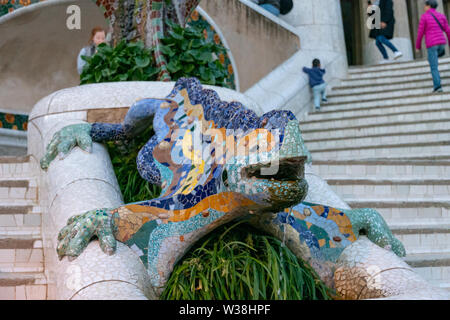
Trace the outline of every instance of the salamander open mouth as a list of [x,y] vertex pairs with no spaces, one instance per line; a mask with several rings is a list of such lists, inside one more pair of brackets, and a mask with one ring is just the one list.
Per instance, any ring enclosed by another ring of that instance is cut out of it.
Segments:
[[304,164],[307,158],[306,156],[298,156],[300,157],[287,158],[280,160],[278,164],[274,162],[267,164],[262,164],[252,165],[244,168],[243,173],[243,178],[251,178],[271,180],[284,181],[291,181],[300,180],[304,178]]

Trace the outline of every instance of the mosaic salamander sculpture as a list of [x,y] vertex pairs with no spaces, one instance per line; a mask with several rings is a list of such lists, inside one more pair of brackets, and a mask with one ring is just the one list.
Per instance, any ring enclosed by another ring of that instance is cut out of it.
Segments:
[[284,240],[297,256],[309,262],[329,285],[333,286],[334,265],[341,252],[362,234],[366,234],[371,241],[382,247],[392,249],[399,257],[405,254],[403,246],[392,235],[384,220],[376,211],[368,209],[341,210],[303,202],[308,190],[308,185],[304,177],[304,164],[312,160],[302,138],[298,120],[290,111],[272,111],[260,117],[237,102],[222,102],[215,91],[203,88],[198,80],[184,78],[177,81],[173,90],[165,99],[140,99],[129,110],[122,124],[88,123],[67,126],[54,135],[40,166],[45,170],[59,153],[63,158],[77,145],[90,153],[93,141],[99,142],[124,140],[140,134],[153,122],[155,134],[140,151],[137,158],[137,166],[141,176],[148,181],[162,187],[161,196],[156,199],[124,205],[118,208],[99,208],[71,218],[59,233],[57,251],[60,258],[66,256],[74,258],[80,255],[94,235],[98,237],[102,250],[109,255],[114,253],[117,241],[123,242],[136,252],[145,266],[156,291],[162,291],[175,264],[198,239],[223,224],[238,218],[251,217],[250,222]]

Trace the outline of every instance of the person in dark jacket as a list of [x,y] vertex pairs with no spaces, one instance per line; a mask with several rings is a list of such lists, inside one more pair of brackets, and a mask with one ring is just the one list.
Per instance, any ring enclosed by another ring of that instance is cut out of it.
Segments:
[[372,0],[374,1],[369,1],[369,5],[374,5],[379,7],[381,16],[380,19],[381,21],[380,26],[376,26],[375,28],[370,31],[369,37],[376,40],[376,45],[382,54],[383,58],[379,63],[384,63],[389,62],[389,57],[387,52],[384,46],[386,46],[392,50],[394,54],[394,60],[398,59],[404,55],[389,41],[394,37],[395,16],[394,18],[393,0]]
[[324,74],[326,73],[325,69],[321,69],[321,64],[319,59],[314,59],[312,63],[312,68],[303,67],[303,72],[308,73],[310,87],[311,87],[313,91],[315,111],[320,111],[321,101],[327,102],[326,93],[326,87],[327,85],[323,79]]
[[279,16],[280,14],[280,0],[250,0],[253,2],[257,4],[263,8],[276,16]]

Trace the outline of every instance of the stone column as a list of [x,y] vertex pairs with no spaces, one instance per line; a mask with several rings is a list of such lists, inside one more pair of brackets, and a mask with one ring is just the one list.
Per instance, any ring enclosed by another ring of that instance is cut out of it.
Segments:
[[[398,60],[401,61],[408,61],[414,59],[413,52],[413,42],[410,35],[409,20],[406,0],[394,0],[394,11],[396,22],[395,24],[394,37],[391,41],[395,46],[399,50],[403,53],[403,57]],[[367,6],[368,8],[367,0],[360,0],[361,6],[361,12],[363,24],[363,56],[363,60],[364,64],[375,64],[382,60],[382,56],[375,44],[375,41],[369,37],[370,30],[366,27],[367,15]],[[386,48],[390,59],[394,56],[390,49]]]

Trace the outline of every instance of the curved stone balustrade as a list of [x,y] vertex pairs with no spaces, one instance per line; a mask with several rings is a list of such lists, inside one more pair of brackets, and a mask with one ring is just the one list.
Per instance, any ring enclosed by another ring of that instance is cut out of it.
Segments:
[[439,288],[433,287],[413,270],[412,268],[390,251],[385,250],[374,244],[365,236],[361,236],[358,240],[344,250],[339,259],[335,273],[335,280],[337,292],[346,299],[378,299],[381,297],[385,297],[390,300],[435,300],[450,299],[447,291]]

